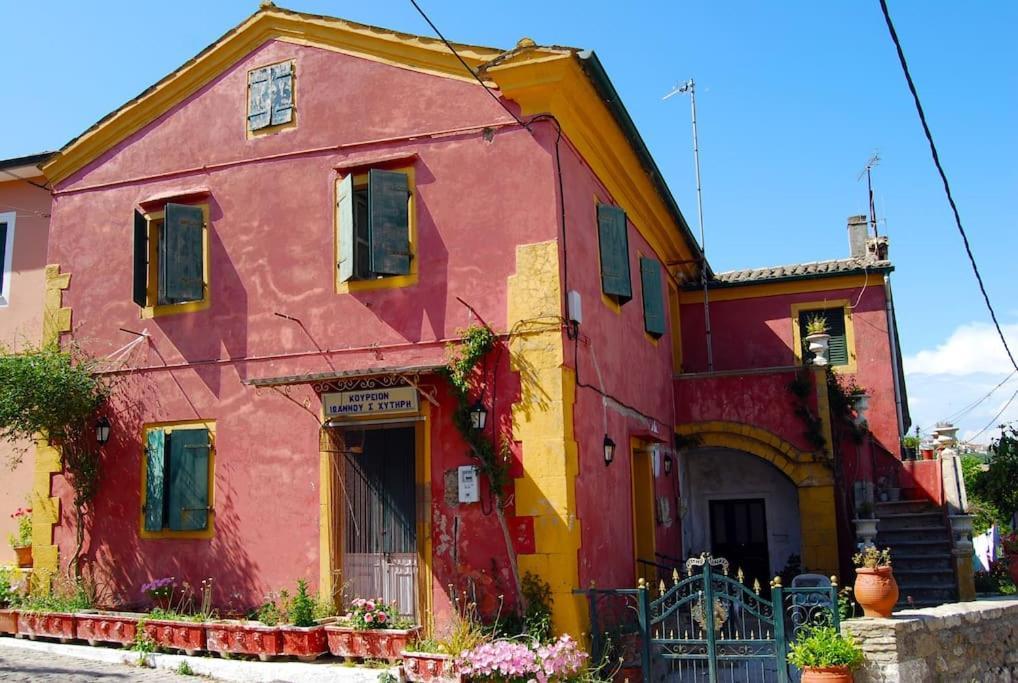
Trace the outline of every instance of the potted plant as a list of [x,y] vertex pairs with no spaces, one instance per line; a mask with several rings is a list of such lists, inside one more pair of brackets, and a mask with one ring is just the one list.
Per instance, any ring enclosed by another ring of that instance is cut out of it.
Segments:
[[1001,541],[1003,553],[1007,561],[1008,572],[1013,582],[1018,586],[1018,532],[1013,532],[1002,537]]
[[351,609],[346,616],[343,624],[330,624],[325,627],[329,650],[333,655],[351,658],[362,658],[383,659],[394,661],[400,658],[400,653],[405,650],[409,642],[413,641],[419,636],[421,628],[399,617],[395,605],[386,603],[380,599],[373,600],[358,598],[351,603]]
[[790,645],[787,657],[789,662],[802,670],[801,683],[852,683],[853,678],[852,670],[861,665],[863,658],[862,651],[851,638],[844,636],[833,627],[828,625],[804,626],[800,631],[798,638]]
[[589,657],[569,635],[565,634],[547,644],[534,639],[502,638],[481,644],[470,650],[461,653],[457,660],[460,671],[472,681],[489,681],[493,683],[502,681],[527,680],[562,681],[575,680],[584,668]]
[[823,315],[817,314],[808,317],[806,324],[806,335],[803,340],[807,343],[809,351],[814,354],[813,364],[822,367],[828,364],[828,355],[830,335],[827,334],[828,328],[826,319]]
[[6,568],[0,568],[0,633],[4,633],[14,635],[18,633],[18,611],[16,607],[20,598],[16,583],[13,579],[13,570]]
[[867,546],[852,557],[856,567],[856,580],[854,586],[855,597],[867,617],[889,617],[899,595],[898,586],[894,578],[891,563],[890,550],[886,548],[881,550],[873,546]]
[[179,650],[190,656],[206,648],[206,623],[214,618],[215,613],[211,606],[211,598],[213,586],[212,578],[202,580],[199,597],[199,604],[195,605],[192,587],[185,581],[180,590],[171,591],[171,601],[168,609],[154,607],[141,625],[145,638],[149,639],[162,649]]
[[319,624],[316,620],[316,601],[309,595],[306,580],[300,579],[297,583],[297,591],[289,605],[286,613],[288,623],[279,626],[282,654],[296,657],[302,661],[314,661],[328,650],[324,624]]
[[18,621],[18,633],[33,640],[37,637],[57,638],[64,644],[76,638],[76,612],[93,608],[94,587],[89,585],[82,579],[59,579],[54,581],[48,593],[39,592],[26,595],[20,602]]
[[33,566],[32,551],[32,508],[19,508],[10,517],[16,520],[17,528],[17,533],[9,534],[9,542],[15,553],[18,568],[28,568]]
[[144,618],[143,614],[107,611],[88,611],[76,613],[76,639],[87,641],[90,646],[101,642],[128,645],[135,641],[139,623]]
[[933,460],[935,457],[935,444],[931,442],[923,442],[920,446],[921,459],[926,460]]
[[920,439],[918,435],[902,437],[903,460],[916,460],[918,456],[918,451],[920,444]]

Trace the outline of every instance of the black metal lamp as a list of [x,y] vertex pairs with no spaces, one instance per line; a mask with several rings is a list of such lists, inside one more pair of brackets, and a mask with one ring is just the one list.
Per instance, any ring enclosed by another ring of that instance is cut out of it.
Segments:
[[610,465],[613,460],[616,446],[615,442],[605,433],[603,444],[603,453],[605,465]]
[[98,420],[95,425],[96,440],[99,445],[104,445],[109,441],[111,429],[111,426],[108,420],[105,416],[101,416]]
[[663,471],[666,476],[670,475],[672,468],[673,464],[673,460],[671,454],[665,454],[663,461]]
[[484,429],[486,425],[487,415],[487,410],[479,398],[470,409],[471,428],[476,431],[480,431]]

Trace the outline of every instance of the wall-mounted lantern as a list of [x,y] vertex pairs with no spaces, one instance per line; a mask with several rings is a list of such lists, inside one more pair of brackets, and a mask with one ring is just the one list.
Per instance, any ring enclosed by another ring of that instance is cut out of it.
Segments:
[[105,416],[101,416],[98,420],[95,425],[96,440],[99,445],[104,445],[109,441],[111,430],[111,424]]
[[604,436],[603,447],[603,453],[605,465],[610,465],[614,458],[616,444],[607,434]]
[[487,411],[482,402],[478,399],[476,403],[471,407],[470,412],[471,428],[476,431],[480,431],[484,429],[486,425],[487,415]]
[[669,476],[672,470],[673,462],[673,457],[669,454],[665,454],[663,461],[663,470],[665,475]]

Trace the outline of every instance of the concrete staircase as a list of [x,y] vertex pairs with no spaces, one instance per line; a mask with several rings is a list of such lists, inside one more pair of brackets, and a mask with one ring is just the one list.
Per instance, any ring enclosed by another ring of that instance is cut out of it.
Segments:
[[927,501],[896,501],[877,503],[878,533],[875,542],[878,547],[890,547],[893,569],[900,591],[900,598],[896,609],[933,606],[957,600],[957,586],[953,565],[950,527],[943,509]]

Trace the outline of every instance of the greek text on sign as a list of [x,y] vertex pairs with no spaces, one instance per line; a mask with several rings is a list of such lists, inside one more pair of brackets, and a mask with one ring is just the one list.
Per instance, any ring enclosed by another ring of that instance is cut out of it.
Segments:
[[416,389],[412,387],[395,387],[330,393],[323,394],[323,406],[326,417],[359,416],[416,413],[418,409],[418,398]]

